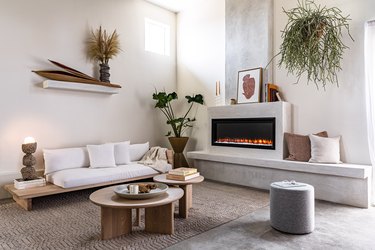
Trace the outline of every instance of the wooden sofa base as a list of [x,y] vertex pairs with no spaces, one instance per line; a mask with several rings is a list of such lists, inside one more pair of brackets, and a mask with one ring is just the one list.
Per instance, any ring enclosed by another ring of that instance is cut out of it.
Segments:
[[122,180],[101,183],[76,187],[70,188],[63,188],[55,185],[51,183],[47,183],[47,185],[42,187],[36,187],[28,189],[16,189],[13,184],[4,185],[4,189],[11,193],[15,202],[24,209],[28,211],[32,210],[32,199],[34,198],[63,193],[81,190],[98,187],[104,186],[108,186],[116,184],[119,184],[132,181],[145,179],[152,178],[158,174],[154,174],[150,175],[142,176],[139,177]]

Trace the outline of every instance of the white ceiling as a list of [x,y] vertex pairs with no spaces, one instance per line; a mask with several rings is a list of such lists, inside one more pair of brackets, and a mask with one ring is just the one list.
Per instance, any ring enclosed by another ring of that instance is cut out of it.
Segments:
[[176,13],[182,10],[184,5],[187,0],[145,0],[159,6],[166,9]]

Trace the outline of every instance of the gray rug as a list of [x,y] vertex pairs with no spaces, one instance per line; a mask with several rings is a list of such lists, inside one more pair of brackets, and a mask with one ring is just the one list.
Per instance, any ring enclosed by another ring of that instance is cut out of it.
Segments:
[[268,193],[244,187],[233,186],[206,181],[193,187],[193,206],[190,210],[189,219],[182,219],[178,217],[178,203],[176,204],[175,225],[175,235],[154,234],[143,232],[143,222],[140,227],[133,227],[133,232],[129,235],[123,236],[110,240],[100,241],[100,208],[89,201],[88,196],[95,190],[86,190],[35,199],[33,205],[33,210],[28,212],[21,209],[13,202],[6,203],[0,205],[1,228],[0,233],[0,249],[162,249],[204,232],[268,205]]

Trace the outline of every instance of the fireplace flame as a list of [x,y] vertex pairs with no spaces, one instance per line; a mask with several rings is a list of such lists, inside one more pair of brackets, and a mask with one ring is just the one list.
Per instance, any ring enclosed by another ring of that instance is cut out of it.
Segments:
[[271,146],[273,145],[273,141],[272,140],[264,139],[256,139],[238,138],[218,138],[216,142],[214,143],[228,143],[237,144],[254,145]]

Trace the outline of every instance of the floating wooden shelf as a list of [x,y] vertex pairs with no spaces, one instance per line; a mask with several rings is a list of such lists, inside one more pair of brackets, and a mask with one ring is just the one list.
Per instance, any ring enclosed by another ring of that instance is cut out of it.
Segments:
[[43,83],[43,88],[59,89],[68,90],[91,92],[107,94],[118,94],[119,92],[119,88],[116,88],[98,85],[92,84],[83,83],[75,82],[58,81],[52,80],[45,80]]

